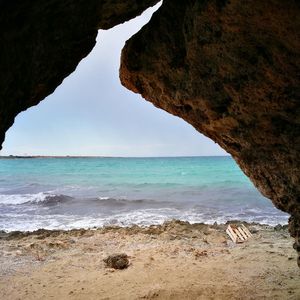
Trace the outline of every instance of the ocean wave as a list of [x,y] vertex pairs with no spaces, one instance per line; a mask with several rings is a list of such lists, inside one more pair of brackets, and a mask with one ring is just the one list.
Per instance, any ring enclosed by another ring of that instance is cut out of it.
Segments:
[[139,206],[161,206],[169,205],[172,203],[168,201],[167,201],[148,199],[130,199],[124,196],[122,197],[123,196],[119,197],[100,197],[88,199],[84,200],[85,202],[90,201],[97,203],[102,206],[105,206],[113,208],[113,207],[126,206],[132,207]]
[[170,220],[175,219],[186,221],[192,224],[197,223],[201,223],[212,224],[216,222],[219,224],[224,224],[229,221],[236,220],[265,224],[273,226],[279,224],[287,224],[287,216],[269,216],[265,215],[259,216],[241,216],[237,214],[227,214],[223,215],[219,214],[211,214],[196,212],[192,210],[183,211],[173,208],[160,208],[158,209],[140,209],[129,212],[119,213],[108,216],[101,214],[89,215],[91,216],[77,215],[54,214],[48,215],[35,215],[35,216],[24,214],[7,214],[1,219],[0,217],[0,230],[10,231],[14,230],[31,231],[42,228],[47,229],[71,229],[100,227],[113,225],[122,227],[136,225],[143,226],[158,225]]
[[100,197],[100,196],[96,199],[99,200],[108,200],[111,198],[109,197],[104,196],[106,197]]
[[0,204],[13,205],[27,204],[31,203],[38,204],[56,204],[62,202],[67,201],[72,199],[73,198],[65,195],[60,195],[54,194],[50,192],[38,192],[40,193],[30,194],[0,194]]

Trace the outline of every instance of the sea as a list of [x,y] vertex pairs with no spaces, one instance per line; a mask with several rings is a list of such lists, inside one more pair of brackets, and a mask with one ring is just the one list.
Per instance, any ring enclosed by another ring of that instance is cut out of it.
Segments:
[[0,230],[7,231],[19,230],[24,231],[31,231],[42,228],[49,229],[91,228],[115,225],[122,226],[129,226],[134,224],[145,226],[162,223],[167,220],[178,219],[192,223],[224,223],[231,220],[240,220],[272,225],[288,223],[288,215],[276,209],[270,200],[260,194],[230,156],[220,157],[177,157],[143,158],[70,157],[58,158],[0,158]]

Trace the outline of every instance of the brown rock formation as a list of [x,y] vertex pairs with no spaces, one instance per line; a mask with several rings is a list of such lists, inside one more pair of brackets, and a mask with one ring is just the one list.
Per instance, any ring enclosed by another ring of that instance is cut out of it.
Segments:
[[127,42],[123,50],[120,74],[122,84],[141,95],[156,106],[184,119],[217,143],[232,155],[245,173],[262,193],[273,201],[276,207],[291,214],[290,225],[290,232],[296,239],[295,247],[299,252],[300,224],[300,43],[299,39],[300,25],[300,7],[298,1],[261,0],[212,0],[208,1],[196,0],[165,0],[162,6],[147,25]]
[[98,29],[107,29],[133,18],[152,5],[156,4],[158,0],[74,0],[0,0],[0,137],[0,149],[4,138],[5,132],[13,123],[16,115],[29,107],[37,104],[43,99],[54,91],[57,86],[74,70],[78,64],[94,47]]

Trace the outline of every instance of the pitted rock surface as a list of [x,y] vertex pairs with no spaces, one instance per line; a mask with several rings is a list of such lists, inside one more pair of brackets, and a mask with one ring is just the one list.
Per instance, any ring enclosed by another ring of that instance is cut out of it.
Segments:
[[292,218],[290,222],[291,233],[294,237],[299,238],[300,194],[300,15],[300,6],[298,1],[222,0],[201,1],[197,0],[165,0],[161,8],[155,13],[150,22],[128,41],[123,49],[120,76],[123,85],[142,96],[156,106],[184,119],[218,144],[233,156],[241,168],[263,194],[272,200],[276,207],[291,214]]

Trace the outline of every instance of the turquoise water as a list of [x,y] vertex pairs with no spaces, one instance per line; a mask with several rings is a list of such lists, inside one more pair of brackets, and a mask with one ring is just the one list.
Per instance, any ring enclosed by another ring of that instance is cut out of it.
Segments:
[[136,224],[143,225],[158,224],[173,218],[185,220],[192,222],[225,222],[232,219],[237,219],[271,224],[286,223],[288,216],[274,208],[271,202],[260,194],[249,180],[242,172],[231,157],[182,157],[178,158],[50,158],[0,159],[0,230],[33,230],[39,228],[59,228],[64,229],[110,225],[125,225]]

